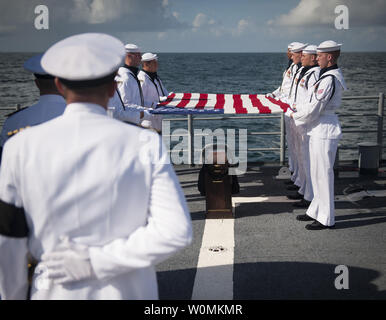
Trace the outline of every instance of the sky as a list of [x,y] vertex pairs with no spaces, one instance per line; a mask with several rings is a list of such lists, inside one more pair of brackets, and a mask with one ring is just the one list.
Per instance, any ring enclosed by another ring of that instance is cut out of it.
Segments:
[[[288,43],[298,41],[316,45],[325,40],[334,40],[343,44],[342,51],[386,51],[386,0],[200,0],[12,0],[0,0],[0,52],[43,52],[54,43],[70,35],[86,32],[104,32],[117,37],[125,43],[134,43],[140,46],[142,51],[159,52],[281,52],[286,50]],[[336,19],[342,23],[342,11],[335,12],[337,5],[345,5],[348,11],[348,29],[336,29],[335,24]],[[41,10],[35,13],[37,5],[45,5],[48,10],[47,20],[42,20]],[[48,29],[36,29],[35,22],[48,22]]]

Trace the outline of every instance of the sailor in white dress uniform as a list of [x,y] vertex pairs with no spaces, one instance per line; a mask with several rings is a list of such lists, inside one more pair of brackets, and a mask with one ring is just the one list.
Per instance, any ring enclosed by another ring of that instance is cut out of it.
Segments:
[[[163,84],[157,73],[158,69],[158,55],[151,53],[146,53],[142,55],[142,70],[138,74],[138,78],[141,84],[144,100],[144,104],[146,107],[155,108],[160,101],[161,98],[166,98],[169,94],[167,90]],[[160,133],[162,129],[162,115],[153,115],[155,120],[154,119],[155,128]]]
[[120,120],[138,125],[144,124],[144,126],[148,127],[152,120],[152,116],[144,106],[144,100],[141,86],[137,76],[139,71],[139,67],[141,60],[141,55],[140,48],[134,44],[125,44],[125,50],[126,54],[124,64],[118,70],[115,80],[118,84],[117,89],[113,97],[109,101],[108,107],[113,117]]
[[283,73],[282,80],[282,84],[275,90],[272,93],[268,93],[267,96],[272,97],[276,99],[280,99],[281,95],[286,93],[288,94],[291,83],[291,80],[292,74],[297,71],[295,69],[298,67],[293,63],[292,58],[292,54],[291,49],[294,44],[297,42],[293,42],[289,44],[287,49],[288,65],[286,69]]
[[317,58],[320,69],[320,76],[318,80],[312,88],[313,92],[308,103],[303,105],[301,109],[290,115],[295,121],[295,125],[307,125],[307,133],[310,137],[309,145],[310,157],[310,171],[314,197],[305,215],[297,216],[298,220],[307,221],[316,220],[312,223],[305,227],[310,230],[319,230],[335,226],[334,187],[334,174],[333,167],[339,140],[342,134],[338,117],[334,111],[339,108],[341,104],[342,91],[346,89],[345,82],[341,71],[336,64],[340,53],[341,44],[338,44],[334,41],[329,40],[321,43],[317,49]]
[[[293,42],[287,47],[291,53],[291,58],[292,62],[288,69],[284,72],[281,86],[271,93],[266,95],[287,103],[289,103],[289,97],[294,78],[301,65],[300,61],[302,49],[307,45],[299,42]],[[293,133],[292,135],[293,126],[289,116],[290,109],[285,114],[284,118],[285,122],[286,137],[288,152],[288,159],[289,169],[292,173],[291,179],[292,183],[295,183],[297,175],[296,154],[294,152]]]
[[55,82],[68,104],[63,115],[38,126],[25,129],[5,144],[0,179],[0,294],[3,299],[27,299],[27,252],[31,254],[38,262],[31,286],[31,299],[158,299],[156,274],[154,266],[191,242],[192,236],[191,221],[184,195],[172,166],[167,160],[167,153],[158,134],[111,118],[106,115],[107,104],[116,87],[114,80],[115,74],[124,56],[124,45],[117,39],[106,34],[90,33],[69,37],[53,45],[43,56],[42,65],[45,70],[56,77]]
[[[309,102],[313,86],[319,77],[320,68],[317,63],[317,47],[314,45],[308,45],[302,52],[302,67],[296,75],[291,97],[291,105],[294,110],[301,110],[303,105]],[[296,207],[308,207],[313,198],[313,194],[310,174],[309,155],[309,137],[307,134],[306,125],[299,125],[294,127],[295,148],[297,156],[298,166],[298,179],[297,183],[301,188],[297,192],[304,197],[299,202],[292,204]]]
[[[286,101],[289,93],[293,77],[299,67],[298,63],[294,63],[292,59],[292,52],[291,50],[294,45],[298,46],[299,42],[293,42],[288,45],[287,55],[289,59],[289,65],[285,71],[284,71],[281,85],[277,89],[271,93],[269,93],[265,96],[276,98],[274,99]],[[290,142],[288,117],[285,116],[286,139],[288,148],[290,148]],[[288,157],[289,170],[294,173],[294,168],[292,158],[292,154],[293,153],[289,152]]]
[[37,125],[63,114],[66,104],[64,99],[58,92],[54,82],[54,78],[42,69],[40,62],[43,54],[39,54],[32,57],[24,63],[24,69],[34,74],[35,78],[35,84],[39,90],[40,96],[39,101],[35,104],[29,107],[17,111],[9,115],[4,124],[0,136],[0,160],[1,158],[1,150],[8,139],[25,128],[31,126]]
[[[285,114],[286,134],[289,158],[292,165],[290,163],[290,169],[293,173],[291,177],[292,182],[297,186],[300,187],[300,182],[298,179],[298,173],[299,169],[298,160],[298,152],[296,148],[296,133],[295,126],[290,116],[291,111],[289,108]],[[291,105],[293,101],[293,97],[295,89],[295,80],[300,71],[301,65],[301,61],[302,51],[307,45],[307,44],[295,42],[291,47],[292,57],[293,62],[296,66],[291,76],[289,89],[287,93],[281,97],[281,100]]]

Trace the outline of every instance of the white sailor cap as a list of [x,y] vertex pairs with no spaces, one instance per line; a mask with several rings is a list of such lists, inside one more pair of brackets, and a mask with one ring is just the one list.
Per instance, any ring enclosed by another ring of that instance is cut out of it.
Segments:
[[328,40],[319,44],[319,45],[317,48],[317,52],[328,52],[339,51],[342,45],[343,44],[339,44],[332,40]]
[[309,45],[303,49],[302,52],[302,53],[307,54],[317,54],[317,46],[315,45]]
[[84,87],[101,84],[110,80],[115,74],[117,69],[124,63],[125,51],[123,43],[119,40],[109,35],[100,33],[85,33],[68,37],[58,42],[49,48],[43,56],[41,62],[43,69],[48,73],[59,78],[63,83],[79,87]]
[[126,53],[140,53],[140,49],[137,45],[133,44],[127,44],[126,43],[125,48]]
[[287,48],[290,49],[291,49],[294,44],[296,44],[296,42],[291,42],[290,45],[289,43]]
[[300,42],[297,42],[293,43],[293,44],[291,48],[291,52],[294,53],[300,52],[309,44],[305,44]]
[[157,54],[154,54],[149,52],[147,53],[146,53],[142,55],[142,60],[140,61],[144,62],[147,61],[158,60]]

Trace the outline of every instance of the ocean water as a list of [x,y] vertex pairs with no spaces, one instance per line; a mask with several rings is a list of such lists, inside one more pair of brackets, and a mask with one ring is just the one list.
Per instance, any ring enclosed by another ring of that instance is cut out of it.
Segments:
[[[264,93],[271,92],[280,85],[283,71],[287,63],[286,55],[279,53],[159,53],[159,74],[165,85],[169,91],[180,92],[219,93],[241,94]],[[342,69],[348,89],[343,96],[368,95],[377,95],[381,92],[386,93],[386,53],[347,53],[343,52],[340,58],[339,65]],[[34,103],[38,98],[38,91],[33,82],[33,76],[24,70],[22,66],[25,60],[31,57],[34,53],[0,53],[0,108],[13,108],[18,104],[22,106],[27,106]],[[371,130],[377,127],[376,117],[346,116],[363,112],[376,114],[378,106],[378,100],[350,100],[343,101],[339,114],[343,129]],[[246,129],[250,132],[275,131],[280,131],[279,119],[250,119],[204,120],[194,117],[194,128],[208,128],[213,130],[217,128],[230,129]],[[267,147],[279,147],[280,136],[248,136],[248,148]],[[368,141],[376,142],[376,133],[361,133],[345,133],[340,143],[344,146],[356,146],[357,142]],[[278,161],[280,152],[255,152],[248,152],[248,161]],[[344,160],[358,158],[357,150],[341,150],[340,157]],[[171,127],[172,131],[177,128],[186,128],[188,123],[184,122],[171,121]],[[8,112],[0,110],[2,115]]]

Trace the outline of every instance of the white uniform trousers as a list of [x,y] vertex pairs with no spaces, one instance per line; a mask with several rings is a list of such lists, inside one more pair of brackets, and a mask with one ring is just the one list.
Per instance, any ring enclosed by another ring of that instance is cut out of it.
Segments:
[[[286,133],[285,136],[287,144],[288,154],[288,158],[289,170],[292,172],[294,172],[294,168],[292,156],[292,150],[291,129],[290,124],[291,118],[286,115],[284,115],[285,129]],[[291,179],[292,181],[292,176]]]
[[290,171],[293,172],[291,179],[294,183],[295,185],[299,186],[299,185],[298,181],[296,181],[298,174],[298,162],[297,160],[298,158],[296,150],[296,144],[295,140],[296,136],[296,128],[294,122],[291,118],[288,118],[287,123],[286,130],[286,134],[288,150],[289,158],[292,161],[289,161]]
[[309,216],[326,226],[332,226],[335,224],[334,191],[334,173],[333,168],[339,139],[322,139],[311,135],[309,144],[310,158],[310,166],[311,178],[314,195],[314,197],[306,213]]
[[302,133],[301,140],[301,152],[302,162],[301,164],[303,169],[304,177],[304,193],[301,193],[304,195],[304,199],[308,201],[312,201],[313,197],[313,191],[311,179],[310,166],[310,155],[309,146],[310,136],[307,135],[306,131],[305,129]]
[[305,192],[306,184],[306,170],[304,160],[304,155],[303,153],[305,152],[303,144],[303,138],[306,134],[306,130],[304,127],[300,126],[295,126],[294,124],[294,134],[295,148],[297,164],[297,176],[295,181],[295,185],[299,186],[299,188],[298,193],[299,193],[304,196]]
[[304,192],[302,188],[304,174],[302,177],[302,172],[301,163],[302,159],[301,148],[301,135],[299,131],[299,129],[295,124],[292,118],[291,120],[292,132],[292,141],[293,147],[292,145],[293,162],[295,169],[293,174],[293,178],[294,184],[301,188],[297,191],[303,195],[305,193]]

